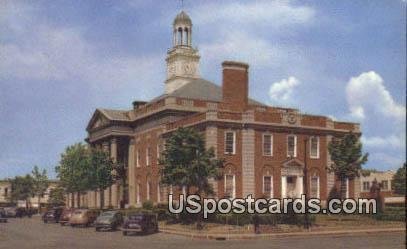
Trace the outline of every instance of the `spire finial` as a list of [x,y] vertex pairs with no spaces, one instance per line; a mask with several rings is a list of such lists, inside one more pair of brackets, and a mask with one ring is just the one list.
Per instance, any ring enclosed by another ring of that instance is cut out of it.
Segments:
[[184,8],[184,0],[180,0],[181,2],[181,10],[185,9]]

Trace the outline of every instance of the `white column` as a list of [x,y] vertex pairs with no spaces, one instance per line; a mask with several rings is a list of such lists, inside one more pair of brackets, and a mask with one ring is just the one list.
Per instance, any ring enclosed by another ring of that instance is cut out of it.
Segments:
[[[120,205],[119,200],[120,202],[120,197],[118,197],[118,185],[119,184],[115,183],[111,186],[111,198],[110,205],[111,205],[116,208],[118,208]],[[118,139],[114,138],[111,140],[110,147],[110,156],[112,159],[114,163],[117,163],[117,140]]]
[[287,194],[286,192],[287,190],[287,178],[286,176],[282,176],[281,179],[281,198],[286,198]]
[[296,183],[296,195],[299,199],[303,193],[303,176],[297,176]]
[[136,193],[136,187],[135,176],[135,142],[133,138],[132,138],[129,143],[128,160],[128,173],[129,193],[129,205],[131,206],[135,206],[136,204],[136,199],[135,201]]

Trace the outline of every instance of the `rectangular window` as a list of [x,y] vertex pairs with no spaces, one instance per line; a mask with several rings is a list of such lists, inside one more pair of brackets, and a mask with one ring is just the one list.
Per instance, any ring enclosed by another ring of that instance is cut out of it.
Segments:
[[273,198],[273,185],[272,176],[263,176],[263,193],[266,198]]
[[310,158],[313,158],[318,159],[319,157],[319,137],[311,137],[310,140]]
[[136,201],[138,204],[141,203],[141,185],[140,182],[137,186],[136,197]]
[[370,182],[366,181],[364,182],[363,183],[363,191],[370,191]]
[[381,182],[382,188],[382,190],[388,190],[389,189],[388,186],[388,180],[384,180]]
[[136,153],[136,167],[140,167],[140,163],[141,159],[140,150],[138,149]]
[[310,192],[311,198],[319,198],[319,177],[317,176],[312,176],[310,180]]
[[287,156],[290,157],[296,157],[297,153],[296,154],[297,146],[297,137],[294,135],[288,135],[287,140]]
[[149,166],[151,162],[151,148],[149,147],[147,147],[146,152],[146,166]]
[[263,134],[263,155],[266,156],[272,156],[273,154],[273,136],[270,134]]
[[226,132],[225,135],[225,154],[235,154],[236,140],[236,136],[235,132]]
[[225,198],[235,198],[235,176],[233,175],[228,175],[230,174],[226,175],[225,176]]
[[147,183],[147,187],[146,185],[147,189],[147,194],[146,192],[147,196],[146,195],[147,199],[148,200],[152,199],[150,198],[151,196],[150,197],[151,193],[151,184],[149,180]]
[[4,192],[4,196],[7,197],[8,197],[8,188],[5,188]]

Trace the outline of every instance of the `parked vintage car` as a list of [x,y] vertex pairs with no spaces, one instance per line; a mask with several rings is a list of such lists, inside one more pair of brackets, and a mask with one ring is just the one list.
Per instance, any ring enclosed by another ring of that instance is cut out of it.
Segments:
[[45,212],[45,213],[42,217],[44,223],[50,223],[48,222],[58,223],[60,219],[64,209],[62,208],[64,207],[55,207]]
[[75,209],[71,208],[66,208],[68,209],[64,209],[60,217],[59,222],[61,226],[65,226],[63,225],[68,224],[72,214],[73,213]]
[[124,236],[128,235],[128,233],[133,232],[140,232],[144,234],[147,233],[153,233],[158,232],[158,225],[157,216],[154,214],[138,213],[134,213],[136,214],[130,214],[125,220],[122,227],[122,231]]
[[120,211],[107,211],[102,213],[97,217],[97,218],[94,224],[95,228],[96,231],[105,230],[116,230],[123,222],[123,217]]
[[69,224],[73,227],[82,225],[83,226],[89,226],[93,224],[97,217],[99,213],[95,210],[85,209],[76,209],[72,214],[69,220]]
[[12,218],[13,218],[17,217],[18,213],[18,208],[16,207],[6,207],[4,208],[5,216],[5,217]]
[[0,208],[0,223],[6,223],[8,221],[6,215],[5,216],[5,212],[4,208]]

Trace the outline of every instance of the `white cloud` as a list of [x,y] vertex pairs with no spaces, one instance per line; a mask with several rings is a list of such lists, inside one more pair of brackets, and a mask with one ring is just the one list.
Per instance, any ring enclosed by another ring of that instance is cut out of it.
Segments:
[[272,102],[282,103],[286,103],[290,101],[291,99],[292,94],[296,86],[297,87],[300,83],[300,81],[296,78],[292,76],[290,76],[290,77],[286,79],[282,79],[282,80],[278,82],[274,82],[270,87],[269,91],[269,95],[271,99]]
[[401,136],[392,135],[385,137],[376,136],[370,137],[368,137],[362,136],[361,141],[362,139],[362,143],[368,147],[373,147],[384,148],[389,149],[389,147],[394,148],[402,148],[405,144],[405,136]]
[[252,66],[270,65],[272,62],[272,57],[280,52],[277,48],[273,48],[268,42],[260,38],[252,36],[245,32],[237,31],[230,31],[225,33],[216,40],[209,43],[206,43],[200,46],[200,50],[206,62],[207,61],[215,60],[221,58],[231,60],[238,60],[248,62]]
[[349,81],[346,87],[346,94],[350,112],[352,116],[359,119],[363,119],[366,117],[366,113],[378,113],[386,117],[394,118],[396,120],[404,122],[406,115],[406,109],[403,105],[396,103],[391,95],[384,85],[384,81],[380,75],[373,71],[365,72],[356,77],[352,77]]
[[314,18],[315,14],[315,10],[313,8],[306,6],[302,6],[293,4],[292,1],[248,1],[243,3],[231,2],[201,5],[194,9],[193,9],[191,13],[194,18],[194,22],[201,24],[220,24],[224,21],[239,23],[247,25],[253,24],[260,25],[266,25],[274,27],[282,27],[295,24],[302,24],[311,22]]
[[[18,5],[10,4],[7,16],[1,19],[0,22],[6,30],[3,35],[8,38],[0,42],[0,77],[28,80],[47,80],[60,81],[65,80],[78,81],[95,86],[110,89],[116,88],[130,83],[144,85],[157,79],[158,74],[151,69],[162,63],[161,58],[158,54],[119,56],[96,42],[91,42],[85,38],[86,27],[65,27],[53,25],[38,18],[39,13],[33,8],[28,5]],[[23,19],[16,18],[24,15]]]

